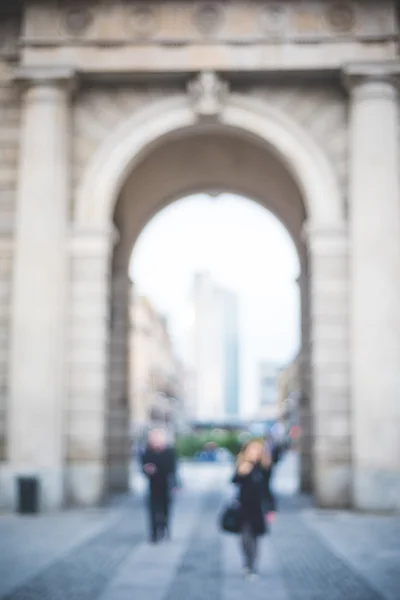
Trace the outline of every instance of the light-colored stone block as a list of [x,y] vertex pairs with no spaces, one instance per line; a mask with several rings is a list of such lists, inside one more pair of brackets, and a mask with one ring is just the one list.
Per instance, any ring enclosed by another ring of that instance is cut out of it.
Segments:
[[71,462],[67,465],[65,473],[66,481],[66,496],[67,504],[76,506],[89,507],[99,505],[104,499],[106,490],[104,461],[83,461],[81,462]]
[[389,511],[400,511],[400,470],[392,471],[379,468],[375,469],[366,467],[362,468],[358,467],[354,473],[353,488],[354,503],[357,508],[367,511],[380,511],[384,512]]
[[327,436],[332,439],[336,438],[343,439],[350,439],[351,435],[351,422],[350,413],[347,411],[342,411],[338,409],[335,410],[334,403],[335,399],[333,396],[332,401],[332,406],[330,410],[322,410],[318,405],[314,417],[314,431],[316,438]]
[[107,483],[108,491],[114,493],[121,493],[128,492],[130,488],[130,474],[128,464],[126,458],[122,457],[122,460],[115,460],[111,459],[107,466]]
[[350,463],[347,459],[344,464],[334,461],[322,461],[317,458],[314,462],[315,476],[315,493],[317,501],[320,507],[335,508],[347,508],[351,506],[352,502],[352,491],[351,487],[352,475]]

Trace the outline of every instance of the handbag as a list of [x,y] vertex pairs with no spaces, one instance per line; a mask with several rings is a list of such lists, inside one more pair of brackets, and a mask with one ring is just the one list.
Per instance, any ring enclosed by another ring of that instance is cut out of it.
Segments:
[[241,506],[239,500],[234,500],[226,506],[221,515],[220,520],[220,526],[223,531],[237,534],[241,532],[242,526]]

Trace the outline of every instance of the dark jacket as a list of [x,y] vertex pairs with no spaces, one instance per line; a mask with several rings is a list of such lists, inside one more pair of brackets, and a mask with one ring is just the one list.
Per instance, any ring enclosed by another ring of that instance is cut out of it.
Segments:
[[269,471],[257,464],[249,474],[245,475],[241,475],[236,472],[232,481],[239,486],[239,497],[242,522],[250,524],[255,535],[263,535],[266,531],[265,515],[271,508],[271,500],[268,482]]
[[176,454],[172,447],[160,451],[156,451],[148,447],[142,456],[142,464],[143,468],[147,463],[153,464],[156,468],[156,472],[152,475],[145,474],[149,480],[151,494],[164,493],[168,493],[170,489],[176,485]]

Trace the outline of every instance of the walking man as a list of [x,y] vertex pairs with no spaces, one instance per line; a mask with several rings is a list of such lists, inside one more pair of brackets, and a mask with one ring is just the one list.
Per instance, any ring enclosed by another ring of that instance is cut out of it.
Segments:
[[142,457],[143,472],[147,477],[149,481],[149,494],[150,532],[150,541],[155,544],[161,539],[169,536],[170,498],[172,489],[176,484],[176,457],[174,449],[168,446],[166,432],[162,429],[154,429],[149,433],[147,447]]

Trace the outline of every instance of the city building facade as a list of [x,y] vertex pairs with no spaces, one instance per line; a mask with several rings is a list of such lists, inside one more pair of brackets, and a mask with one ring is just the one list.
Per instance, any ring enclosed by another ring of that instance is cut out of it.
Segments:
[[130,288],[128,267],[133,245],[147,222],[166,204],[195,191],[232,191],[257,201],[280,219],[294,240],[301,264],[302,346],[300,361],[302,489],[313,491],[320,505],[380,510],[400,508],[399,390],[400,386],[400,244],[399,27],[397,2],[307,0],[208,2],[93,0],[66,3],[47,0],[1,2],[0,25],[0,344],[0,507],[13,508],[16,502],[15,482],[20,473],[35,472],[40,481],[42,509],[53,509],[68,504],[93,505],[108,493],[128,487],[129,465],[128,365]]
[[131,309],[130,367],[129,373],[130,391],[130,415],[132,432],[140,434],[147,430],[150,426],[161,425],[171,428],[172,432],[180,427],[184,413],[184,388],[183,384],[184,370],[183,366],[177,359],[165,318],[159,314],[148,299],[143,296],[133,295]]
[[221,340],[223,345],[224,379],[223,401],[224,407],[224,414],[227,419],[238,419],[240,412],[239,398],[240,386],[240,358],[239,354],[240,350],[239,304],[238,297],[235,293],[225,290],[219,289],[218,294],[219,298],[220,316],[222,323],[222,331]]

